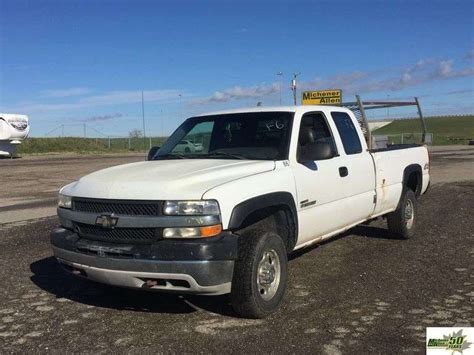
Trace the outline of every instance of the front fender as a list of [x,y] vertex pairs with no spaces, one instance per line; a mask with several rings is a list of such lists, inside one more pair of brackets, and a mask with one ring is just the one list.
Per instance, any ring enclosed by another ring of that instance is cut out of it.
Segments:
[[266,194],[254,197],[240,203],[236,206],[234,208],[231,215],[228,227],[229,230],[234,230],[242,227],[246,218],[254,212],[275,206],[288,208],[291,212],[291,223],[294,228],[293,233],[296,238],[298,235],[298,219],[295,201],[290,192],[280,191]]
[[[259,206],[268,207],[270,203],[276,203],[273,205],[287,205],[296,217],[296,195],[294,179],[290,168],[282,168],[267,172],[250,176],[236,180],[220,185],[205,192],[202,197],[204,199],[214,199],[218,201],[220,206],[223,229],[230,229],[239,224],[244,217],[246,209],[250,212]],[[234,214],[234,209],[240,205],[238,209]],[[239,210],[243,212],[236,212]]]

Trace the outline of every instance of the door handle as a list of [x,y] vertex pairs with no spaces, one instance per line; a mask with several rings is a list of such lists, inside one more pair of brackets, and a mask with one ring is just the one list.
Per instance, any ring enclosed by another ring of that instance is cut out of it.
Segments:
[[348,175],[348,171],[347,167],[339,167],[339,173],[341,177],[344,177]]

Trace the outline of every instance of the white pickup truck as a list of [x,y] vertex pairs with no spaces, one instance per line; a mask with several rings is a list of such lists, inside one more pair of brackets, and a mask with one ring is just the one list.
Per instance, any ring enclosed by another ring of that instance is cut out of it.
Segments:
[[[61,227],[53,231],[51,239],[55,256],[63,267],[74,274],[99,282],[125,287],[210,295],[230,293],[232,305],[238,315],[253,318],[265,317],[279,308],[287,282],[287,255],[293,251],[321,241],[378,216],[386,216],[389,230],[403,239],[414,235],[417,219],[417,198],[427,190],[429,183],[429,160],[427,148],[422,145],[391,146],[377,150],[368,150],[363,134],[353,113],[346,108],[325,106],[293,106],[226,111],[201,115],[187,119],[168,139],[160,149],[152,149],[147,161],[117,166],[92,173],[62,188],[59,197],[58,215]],[[186,152],[178,147],[183,140],[202,142],[203,150]]]

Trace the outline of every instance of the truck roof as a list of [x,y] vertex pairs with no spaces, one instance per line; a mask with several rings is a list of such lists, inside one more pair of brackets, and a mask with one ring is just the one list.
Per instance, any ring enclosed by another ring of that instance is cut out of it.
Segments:
[[195,115],[195,117],[215,115],[230,114],[240,113],[257,112],[293,112],[302,111],[304,112],[318,110],[329,110],[327,109],[342,111],[350,111],[345,108],[340,106],[318,105],[292,105],[290,106],[261,106],[246,108],[242,108],[210,112]]

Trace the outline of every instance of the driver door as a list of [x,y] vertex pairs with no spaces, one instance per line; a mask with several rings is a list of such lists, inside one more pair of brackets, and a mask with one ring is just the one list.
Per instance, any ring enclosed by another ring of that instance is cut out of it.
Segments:
[[298,153],[307,144],[315,142],[324,142],[329,143],[333,146],[334,157],[329,159],[302,163],[298,162],[293,170],[296,181],[300,230],[298,244],[308,242],[324,235],[342,228],[346,223],[344,216],[343,201],[345,197],[344,181],[339,168],[343,166],[331,129],[325,116],[322,112],[305,113],[301,120],[298,143]]

